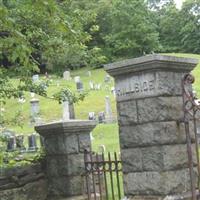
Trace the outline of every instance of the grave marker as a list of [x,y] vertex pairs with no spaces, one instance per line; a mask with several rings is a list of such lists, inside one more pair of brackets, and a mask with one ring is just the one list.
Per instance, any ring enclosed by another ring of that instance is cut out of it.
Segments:
[[105,111],[106,109],[105,115],[105,119],[107,123],[112,123],[113,122],[113,118],[111,104],[110,98],[111,97],[107,96],[105,98]]
[[71,80],[70,72],[69,71],[65,71],[63,74],[63,79],[66,80]]
[[38,147],[37,148],[36,134],[32,134],[28,136],[28,151],[37,151]]

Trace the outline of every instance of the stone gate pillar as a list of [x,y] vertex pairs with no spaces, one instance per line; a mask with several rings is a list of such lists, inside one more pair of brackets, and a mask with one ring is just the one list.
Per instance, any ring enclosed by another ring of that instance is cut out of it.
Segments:
[[[83,176],[84,172],[84,149],[90,150],[91,146],[90,133],[96,125],[96,121],[87,121],[71,120],[69,121],[64,121],[46,124],[44,125],[36,126],[35,129],[38,133],[44,137],[44,145],[46,152],[46,167],[48,186],[48,200],[58,200],[61,198],[65,198],[66,200],[70,197],[70,199],[75,199],[79,196],[84,195],[84,187],[85,177]],[[78,199],[83,199],[83,197]]]
[[105,69],[109,74],[115,78],[115,87],[117,95],[117,105],[120,140],[121,153],[123,164],[123,172],[125,195],[134,199],[162,199],[167,195],[172,194],[176,194],[190,191],[190,182],[188,165],[188,161],[185,132],[183,123],[181,123],[183,116],[182,106],[183,106],[181,82],[183,75],[190,72],[198,62],[194,59],[180,58],[170,56],[158,55],[151,55],[106,65]]

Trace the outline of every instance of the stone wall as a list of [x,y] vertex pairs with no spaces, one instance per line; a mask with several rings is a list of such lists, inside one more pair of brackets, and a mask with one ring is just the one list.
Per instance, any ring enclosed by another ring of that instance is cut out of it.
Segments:
[[[158,199],[170,194],[177,194],[190,191],[190,178],[188,166],[188,156],[187,152],[185,128],[182,122],[184,117],[181,81],[185,73],[189,73],[193,69],[197,62],[196,60],[179,58],[168,56],[153,55],[129,60],[111,64],[106,66],[106,70],[115,78],[116,89],[117,93],[117,105],[121,152],[123,167],[124,187],[126,196],[131,196],[137,199]],[[193,146],[193,154],[195,158],[195,149]],[[196,159],[193,163],[196,164]]]
[[47,194],[47,185],[45,177],[45,175],[42,169],[41,164],[33,164],[35,165],[31,165],[20,167],[16,167],[8,169],[6,169],[1,173],[0,178],[0,199],[3,200],[46,200]]

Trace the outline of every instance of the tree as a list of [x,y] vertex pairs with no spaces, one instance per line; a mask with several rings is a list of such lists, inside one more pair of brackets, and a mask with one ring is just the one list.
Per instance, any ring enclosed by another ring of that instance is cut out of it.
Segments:
[[183,5],[182,9],[180,13],[181,17],[181,23],[182,27],[180,31],[181,39],[181,44],[182,50],[183,52],[194,53],[200,53],[200,0],[186,0],[183,4]]
[[[44,66],[48,68],[57,67],[69,67],[86,63],[89,56],[88,49],[86,44],[91,38],[90,34],[84,31],[84,24],[93,19],[93,17],[88,14],[77,9],[66,9],[73,5],[71,1],[58,2],[53,0],[40,1],[42,0],[0,0],[0,66],[0,103],[6,103],[6,99],[14,97],[15,98],[19,98],[23,97],[25,91],[31,91],[43,96],[47,96],[43,83],[39,84],[34,84],[31,79],[33,73],[39,72],[39,67]],[[54,98],[60,101],[63,99],[63,94],[66,94],[64,98],[72,94],[66,89],[64,92],[55,94]],[[17,85],[12,83],[9,79],[14,76],[19,77],[19,82]],[[72,98],[75,102],[79,98]]]
[[155,24],[153,24],[151,20],[151,16],[146,3],[142,0],[131,0],[133,1],[126,0],[122,1],[118,0],[114,0],[110,16],[110,32],[104,37],[106,45],[106,48],[110,51],[112,56],[116,58],[125,57],[134,57],[142,55],[145,53],[149,53],[153,51],[157,50],[158,44],[158,34],[155,29]]
[[176,7],[175,3],[172,1],[164,5],[161,9],[157,11],[158,23],[158,30],[160,39],[161,49],[162,52],[179,52],[181,49],[181,44],[180,31],[182,27],[181,22],[182,19],[180,15],[180,12]]

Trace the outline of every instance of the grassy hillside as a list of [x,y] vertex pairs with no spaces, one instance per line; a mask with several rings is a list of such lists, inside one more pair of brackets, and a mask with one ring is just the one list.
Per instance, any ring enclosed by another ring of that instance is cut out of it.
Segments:
[[[98,112],[105,111],[105,97],[106,95],[110,96],[112,103],[112,110],[114,115],[116,116],[116,105],[115,100],[112,93],[111,93],[110,89],[114,84],[113,78],[109,84],[104,83],[104,79],[107,73],[102,69],[97,69],[93,70],[85,68],[79,70],[71,72],[72,79],[75,76],[80,76],[82,81],[83,81],[84,87],[88,92],[88,94],[83,102],[78,102],[75,106],[76,119],[88,119],[88,112],[94,112],[98,114]],[[97,126],[93,132],[94,140],[92,141],[93,145],[93,149],[99,150],[99,145],[105,144],[107,150],[112,151],[119,149],[118,132],[117,124],[102,124]],[[14,116],[16,112],[20,110],[23,114],[23,119],[19,119],[24,121],[23,127],[15,126],[11,126],[7,128],[12,129],[19,133],[29,134],[34,132],[34,128],[30,124],[30,104],[29,102],[31,98],[29,92],[26,95],[26,101],[23,105],[17,101],[12,99],[6,102],[8,103],[4,107],[5,111],[5,115],[10,118]],[[62,106],[55,101],[40,97],[36,97],[40,99],[40,114],[42,119],[47,122],[57,120],[62,118]],[[74,80],[66,81],[61,78],[62,77],[51,76],[52,82],[48,89],[48,93],[50,96],[56,91],[57,91],[63,87],[68,87],[75,91],[76,86]],[[196,79],[194,87],[200,97],[200,64],[194,69],[193,73]],[[98,91],[94,90],[89,90],[89,81],[91,80],[96,83],[102,83],[102,89]],[[196,58],[200,60],[200,55],[188,54],[166,54],[175,56],[184,57]],[[91,78],[88,75],[88,70],[90,70],[92,74]],[[17,81],[16,79],[11,81]]]

